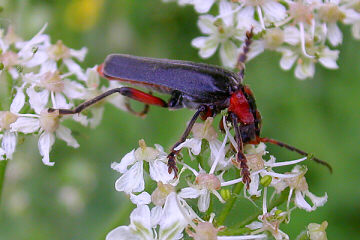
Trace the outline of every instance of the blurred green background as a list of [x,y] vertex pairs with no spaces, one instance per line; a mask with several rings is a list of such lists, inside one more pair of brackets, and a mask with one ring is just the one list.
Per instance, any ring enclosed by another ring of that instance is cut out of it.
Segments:
[[[192,113],[188,110],[169,111],[153,107],[146,119],[138,118],[108,105],[101,125],[93,130],[68,122],[81,146],[78,150],[70,148],[58,140],[51,153],[51,159],[56,162],[55,167],[48,167],[42,164],[35,138],[19,146],[14,158],[8,165],[0,214],[0,239],[54,239],[102,239],[109,230],[121,224],[128,224],[128,215],[133,207],[123,193],[115,192],[114,183],[119,174],[110,168],[111,162],[120,160],[123,155],[137,146],[139,139],[144,138],[149,146],[158,143],[168,149],[179,137]],[[246,83],[250,85],[257,99],[257,103],[263,117],[263,135],[279,139],[313,153],[332,164],[334,172],[331,176],[326,168],[310,162],[307,177],[311,191],[319,196],[327,192],[329,197],[328,203],[313,213],[297,210],[292,213],[293,222],[281,228],[293,239],[310,222],[320,223],[326,219],[329,223],[327,231],[329,239],[358,239],[360,232],[360,151],[358,145],[360,141],[360,67],[360,41],[353,40],[348,27],[344,27],[344,44],[340,47],[339,70],[329,71],[317,66],[315,78],[304,81],[295,80],[293,72],[280,71],[279,63],[280,55],[273,53],[262,54],[247,65]],[[1,21],[10,21],[21,36],[29,40],[46,22],[50,23],[47,29],[53,43],[60,38],[67,46],[78,49],[85,45],[90,50],[83,67],[89,67],[102,62],[107,54],[116,52],[144,56],[188,60],[219,64],[218,55],[208,60],[198,58],[197,50],[191,47],[190,41],[201,34],[196,26],[197,16],[192,7],[180,7],[173,3],[163,3],[159,0],[146,1],[134,0],[111,1],[107,0],[1,0],[0,5],[5,8],[1,15]],[[269,146],[270,151],[281,161],[295,159],[298,155],[277,147]],[[242,209],[238,207],[230,220],[234,222],[246,217],[253,208]]]

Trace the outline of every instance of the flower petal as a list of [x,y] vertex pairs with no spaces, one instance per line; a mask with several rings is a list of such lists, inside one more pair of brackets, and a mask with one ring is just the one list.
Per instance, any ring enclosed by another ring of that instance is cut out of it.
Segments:
[[298,57],[298,55],[294,53],[294,52],[289,49],[283,48],[282,48],[278,51],[282,53],[282,56],[280,62],[280,67],[285,70],[289,70],[293,65],[297,59]]
[[108,233],[106,237],[106,240],[126,240],[130,239],[137,240],[143,240],[143,238],[142,237],[137,235],[133,232],[129,226],[119,226]]
[[31,87],[27,89],[26,92],[29,97],[29,102],[31,106],[35,111],[38,114],[40,114],[47,104],[49,99],[49,92],[48,90],[44,90],[39,92],[35,91],[33,87]]
[[182,189],[181,189],[180,193],[178,195],[179,197],[184,198],[198,198],[200,196],[201,192],[197,189],[191,187],[187,187]]
[[210,193],[211,192],[207,191],[206,192],[201,194],[198,201],[198,205],[199,211],[204,212],[206,212],[209,207],[210,201]]
[[120,177],[115,183],[115,189],[118,191],[123,191],[128,194],[132,192],[140,192],[144,190],[144,184],[145,186],[143,175],[143,162],[136,162],[133,166]]
[[161,221],[162,213],[163,210],[161,206],[156,206],[151,209],[151,226],[154,227]]
[[296,190],[295,193],[295,204],[296,206],[309,212],[314,210],[305,200],[305,199],[301,191],[300,190]]
[[238,53],[236,45],[231,41],[225,41],[222,45],[221,43],[220,52],[220,57],[222,62],[225,67],[229,67],[232,68],[235,66],[237,59]]
[[12,156],[15,151],[17,141],[16,134],[12,132],[6,131],[5,130],[2,140],[2,147],[6,154],[6,156],[8,159],[12,159]]
[[65,65],[66,65],[70,72],[74,73],[78,78],[80,80],[86,81],[86,76],[83,71],[81,67],[75,61],[71,59],[63,59]]
[[167,183],[174,179],[174,173],[173,171],[170,175],[168,172],[168,165],[160,160],[156,160],[154,161],[150,161],[149,164],[150,177],[155,181],[157,182],[161,181],[163,183]]
[[336,46],[342,43],[342,39],[343,39],[342,33],[338,26],[337,27],[336,21],[335,23],[331,23],[328,25],[328,29],[327,36],[332,46]]
[[319,59],[319,62],[325,67],[329,69],[337,69],[338,67],[336,60],[338,59],[339,51],[337,50],[331,50],[328,48],[324,48]]
[[304,60],[304,58],[302,63],[298,63],[295,69],[295,75],[297,78],[302,80],[311,77],[313,77],[315,73],[315,66],[313,62],[310,61],[312,60]]
[[57,128],[56,133],[57,137],[61,139],[66,142],[68,146],[70,146],[74,148],[78,148],[79,146],[78,142],[76,140],[71,134],[71,130],[61,125],[59,125],[58,130]]
[[134,164],[136,161],[134,151],[135,153],[135,149],[132,150],[132,151],[128,153],[121,159],[120,163],[113,162],[111,165],[111,168],[121,173],[125,173],[127,171],[127,167],[130,165]]
[[130,216],[131,224],[135,229],[136,227],[136,232],[138,235],[146,237],[145,239],[153,239],[153,235],[151,229],[150,208],[146,205],[141,205],[134,209]]
[[200,153],[201,149],[201,143],[202,143],[201,139],[193,138],[189,139],[186,139],[185,142],[182,143],[178,145],[175,149],[176,151],[181,149],[185,147],[188,148],[190,148],[192,153],[195,155],[198,155]]
[[200,15],[198,22],[197,21],[198,26],[200,29],[202,33],[207,34],[212,34],[218,31],[215,25],[214,24],[215,18],[213,16],[209,15],[202,15],[201,17]]
[[199,13],[204,13],[208,12],[215,1],[216,0],[197,0],[195,1],[194,2],[194,6],[195,10]]
[[17,88],[17,91],[15,96],[11,104],[10,108],[10,112],[15,113],[19,113],[23,106],[24,106],[25,100],[25,94],[23,92],[23,88]]
[[151,198],[150,194],[146,192],[142,192],[141,194],[137,195],[130,193],[130,198],[131,202],[137,205],[145,205],[150,203],[151,202]]
[[262,5],[262,9],[267,20],[271,21],[269,22],[274,22],[283,20],[286,16],[286,8],[281,4],[275,1],[268,1],[263,3]]
[[185,209],[181,210],[182,206],[179,205],[177,198],[176,193],[172,192],[168,196],[163,209],[163,213],[162,218],[160,222],[159,239],[178,239],[179,235],[183,232],[184,228],[188,225],[188,218],[191,222],[190,216],[184,216],[184,214],[187,214]]
[[41,156],[43,156],[42,160],[45,165],[52,166],[56,163],[53,162],[50,162],[49,155],[51,148],[55,141],[55,137],[54,134],[45,132],[40,135],[40,136],[38,144],[39,151]]
[[40,124],[39,120],[35,118],[23,117],[19,117],[15,122],[10,125],[11,131],[16,132],[21,132],[26,134],[31,133],[33,133],[39,130],[40,126]]

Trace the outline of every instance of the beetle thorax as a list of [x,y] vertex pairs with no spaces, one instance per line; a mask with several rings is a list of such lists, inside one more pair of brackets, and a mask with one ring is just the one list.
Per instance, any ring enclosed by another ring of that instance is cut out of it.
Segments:
[[228,110],[236,115],[241,123],[246,125],[249,124],[254,123],[254,116],[250,107],[249,102],[242,89],[240,89],[232,94],[230,98],[230,104]]

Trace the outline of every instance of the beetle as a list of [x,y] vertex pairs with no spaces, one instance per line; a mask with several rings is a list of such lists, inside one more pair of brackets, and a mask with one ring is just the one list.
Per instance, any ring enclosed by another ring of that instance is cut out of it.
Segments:
[[[196,110],[179,141],[173,145],[168,156],[168,173],[174,172],[176,178],[178,170],[175,159],[180,150],[174,150],[178,145],[185,141],[198,117],[204,119],[214,116],[224,109],[228,111],[226,121],[231,123],[234,129],[237,146],[236,160],[241,171],[242,181],[249,189],[250,179],[250,173],[243,147],[246,144],[258,144],[262,142],[272,143],[308,157],[307,152],[273,139],[260,137],[261,125],[261,116],[257,108],[254,95],[248,86],[243,84],[245,64],[252,40],[253,34],[252,30],[246,33],[246,38],[242,52],[239,56],[236,67],[240,72],[232,72],[221,67],[202,63],[197,63],[186,61],[150,58],[140,57],[122,54],[113,54],[108,56],[104,62],[97,68],[100,75],[110,80],[117,80],[154,91],[171,95],[167,102],[160,98],[131,87],[124,87],[112,89],[96,97],[81,104],[73,109],[57,109],[61,115],[78,113],[111,94],[118,93],[132,99],[146,104],[143,112],[135,112],[127,105],[129,111],[141,116],[146,114],[150,105],[172,109],[187,108]],[[313,160],[326,166],[332,171],[331,165],[313,156]],[[49,109],[50,112],[56,109]]]

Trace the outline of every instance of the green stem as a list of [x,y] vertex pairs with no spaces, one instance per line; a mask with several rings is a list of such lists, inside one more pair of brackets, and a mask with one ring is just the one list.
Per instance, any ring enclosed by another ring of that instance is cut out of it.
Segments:
[[217,224],[220,226],[223,225],[228,215],[233,207],[234,204],[237,198],[237,196],[243,188],[244,184],[241,182],[239,183],[238,183],[233,187],[232,194],[230,198],[226,203],[224,207],[217,220]]
[[4,160],[0,161],[0,201],[1,203],[1,198],[4,184],[5,174],[6,168],[8,161],[9,160]]

